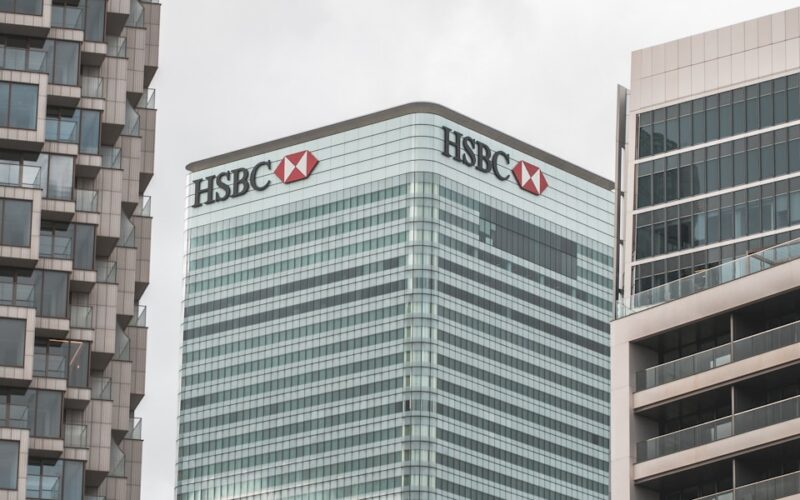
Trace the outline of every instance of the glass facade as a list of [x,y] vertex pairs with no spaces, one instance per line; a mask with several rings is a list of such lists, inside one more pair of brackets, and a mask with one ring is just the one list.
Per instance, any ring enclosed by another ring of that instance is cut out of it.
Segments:
[[800,236],[800,74],[795,73],[666,107],[643,112],[637,115],[634,213],[633,218],[633,294],[648,290]]
[[[248,497],[291,498],[608,498],[608,322],[611,316],[613,199],[611,190],[561,170],[438,115],[419,113],[399,116],[191,174],[187,189],[188,220],[177,478],[177,499]],[[310,178],[286,185],[264,168],[258,185],[272,179],[270,189],[192,209],[194,180],[269,160],[274,167],[284,155],[308,149],[321,161]],[[442,156],[442,125],[472,136],[513,158],[541,165],[551,188],[538,198],[520,189],[512,177],[505,182]]]

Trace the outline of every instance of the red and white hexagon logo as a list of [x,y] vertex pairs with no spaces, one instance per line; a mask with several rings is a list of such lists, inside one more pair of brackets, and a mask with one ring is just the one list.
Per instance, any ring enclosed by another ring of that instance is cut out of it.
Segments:
[[276,176],[285,184],[287,184],[304,179],[310,176],[313,170],[319,162],[312,152],[306,150],[285,156],[279,163],[275,171]]
[[512,170],[515,178],[519,186],[524,190],[536,195],[541,195],[548,186],[546,178],[539,168],[524,161],[519,161]]

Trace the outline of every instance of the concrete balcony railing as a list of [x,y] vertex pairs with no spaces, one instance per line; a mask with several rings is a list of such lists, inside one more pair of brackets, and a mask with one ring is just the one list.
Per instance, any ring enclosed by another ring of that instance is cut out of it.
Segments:
[[800,342],[800,321],[779,327],[727,344],[710,349],[638,372],[636,376],[636,390],[641,391],[710,370],[722,366]]
[[800,418],[800,395],[773,403],[684,429],[637,443],[637,463],[642,462],[728,438],[774,425],[794,419]]
[[633,295],[628,300],[617,302],[617,317],[620,318],[652,307],[679,299],[774,267],[796,259],[800,256],[800,238],[730,261],[709,269]]

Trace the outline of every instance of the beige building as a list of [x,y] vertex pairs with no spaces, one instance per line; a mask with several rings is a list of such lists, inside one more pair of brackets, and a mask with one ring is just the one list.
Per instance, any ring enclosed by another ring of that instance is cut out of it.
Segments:
[[0,499],[42,498],[63,500],[139,498],[142,447],[141,422],[133,413],[145,393],[146,308],[139,301],[148,285],[151,224],[149,197],[143,195],[153,175],[155,96],[149,85],[157,68],[160,8],[158,1],[130,0],[0,0]]
[[633,52],[630,91],[620,90],[618,197],[617,318],[611,325],[611,499],[702,499],[711,500],[800,498],[800,258],[800,20],[798,8]]

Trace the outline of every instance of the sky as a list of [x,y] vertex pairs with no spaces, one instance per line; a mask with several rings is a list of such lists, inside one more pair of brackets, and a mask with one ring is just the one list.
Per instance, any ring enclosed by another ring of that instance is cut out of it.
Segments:
[[143,418],[144,455],[141,498],[157,500],[174,498],[180,357],[185,177],[185,165],[191,162],[409,102],[428,101],[439,103],[607,178],[613,178],[617,84],[629,85],[631,51],[798,6],[800,0],[671,0],[665,3],[636,0],[245,0],[162,0],[159,70],[152,85],[157,90],[157,118],[155,176],[148,189],[153,208],[151,283],[141,302],[148,306],[147,393],[136,413]]

